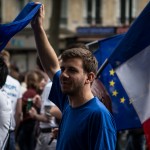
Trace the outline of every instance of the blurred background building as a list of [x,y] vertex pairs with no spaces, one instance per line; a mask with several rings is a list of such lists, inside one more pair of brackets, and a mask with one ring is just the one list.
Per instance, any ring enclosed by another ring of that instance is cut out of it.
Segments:
[[[149,0],[41,0],[39,1],[45,5],[46,13],[46,18],[44,24],[45,30],[47,31],[47,35],[51,34],[51,40],[56,38],[58,52],[66,48],[70,44],[77,42],[89,43],[90,42],[115,35],[116,34],[123,33],[127,31],[129,27],[132,22],[139,14],[147,4]],[[25,29],[18,33],[10,40],[5,49],[9,51],[11,55],[11,62],[18,67],[19,71],[22,72],[30,70],[34,68],[36,64],[36,50],[35,43],[32,30],[29,24]],[[26,4],[32,0],[0,0],[0,23],[8,23],[14,20],[15,18]],[[49,30],[52,30],[51,25],[57,30],[53,33]],[[58,39],[54,36],[58,35]],[[52,21],[52,17],[54,18]]]

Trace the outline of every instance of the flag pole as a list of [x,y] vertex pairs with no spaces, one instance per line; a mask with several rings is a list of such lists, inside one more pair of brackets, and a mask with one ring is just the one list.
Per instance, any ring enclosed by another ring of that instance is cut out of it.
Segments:
[[98,49],[99,45],[98,46],[98,41],[92,41],[94,42],[87,43],[85,46],[93,53]]
[[101,73],[104,69],[108,63],[108,58],[107,58],[100,67],[97,72],[96,78],[98,78]]
[[94,44],[98,43],[98,40],[91,42],[86,44],[87,47],[90,48],[88,47]]

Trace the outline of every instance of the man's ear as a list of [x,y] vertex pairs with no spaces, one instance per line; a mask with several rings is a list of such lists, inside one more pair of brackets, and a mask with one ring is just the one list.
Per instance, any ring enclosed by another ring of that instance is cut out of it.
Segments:
[[91,72],[87,74],[87,78],[85,83],[87,84],[91,83],[90,84],[95,80],[96,75],[92,72]]

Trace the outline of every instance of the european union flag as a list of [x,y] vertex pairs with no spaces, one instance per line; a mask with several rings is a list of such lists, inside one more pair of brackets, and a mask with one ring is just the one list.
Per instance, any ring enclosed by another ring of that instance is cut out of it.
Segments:
[[[108,64],[104,69],[99,78],[103,83],[105,86],[111,98],[112,102],[112,109],[113,113],[116,123],[118,131],[121,130],[135,128],[141,127],[141,124],[139,118],[132,105],[132,101],[130,100],[123,87],[117,75],[111,65],[112,64]],[[125,34],[120,34],[122,35],[117,35],[113,37],[109,38],[99,41],[99,45],[98,49],[94,52],[94,54],[98,61],[99,65],[99,67],[102,65],[105,60],[111,56],[115,49],[119,44],[122,40],[124,38]]]
[[0,51],[6,46],[8,42],[16,33],[20,31],[26,26],[27,26],[32,19],[35,15],[39,9],[41,5],[42,4],[36,4],[33,2],[29,2],[23,9],[15,19],[11,23],[5,24],[0,24]]

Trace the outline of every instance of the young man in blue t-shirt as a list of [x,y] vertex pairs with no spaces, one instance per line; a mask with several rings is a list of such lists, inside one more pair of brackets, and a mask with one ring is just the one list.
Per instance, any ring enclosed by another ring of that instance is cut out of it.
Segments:
[[116,129],[114,120],[112,116],[106,108],[100,101],[98,98],[93,96],[91,89],[91,85],[94,80],[96,76],[97,68],[97,62],[95,58],[89,50],[82,48],[73,48],[66,51],[62,53],[60,64],[55,52],[51,46],[48,40],[42,24],[44,16],[44,9],[43,4],[39,12],[32,22],[31,24],[34,32],[37,47],[40,58],[45,69],[50,78],[53,80],[53,83],[49,98],[57,105],[62,112],[62,118],[59,129],[57,146],[57,150],[115,150],[116,142]]

